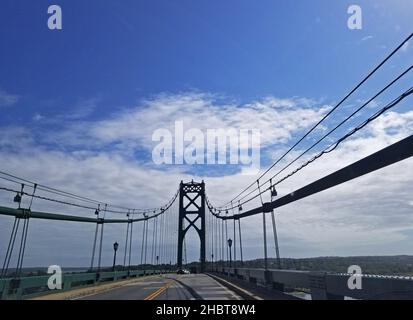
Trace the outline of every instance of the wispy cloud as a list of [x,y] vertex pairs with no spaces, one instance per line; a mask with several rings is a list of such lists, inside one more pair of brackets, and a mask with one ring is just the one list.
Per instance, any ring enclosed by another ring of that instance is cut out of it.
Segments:
[[101,148],[109,145],[114,149],[120,152],[131,153],[142,149],[148,151],[153,149],[152,135],[155,130],[162,128],[174,132],[174,121],[182,121],[184,125],[184,130],[196,128],[204,132],[209,129],[261,129],[261,147],[281,143],[285,143],[295,134],[315,123],[330,107],[307,98],[296,98],[282,99],[274,97],[268,97],[245,104],[236,104],[210,94],[189,92],[180,94],[161,94],[151,99],[145,100],[135,107],[118,112],[108,119],[92,122],[78,122],[69,124],[66,129],[56,133],[52,138],[59,143],[78,147],[93,148]]
[[15,104],[19,101],[19,95],[13,94],[11,94],[3,90],[0,90],[0,107],[6,107],[11,106]]
[[374,38],[373,37],[372,35],[369,35],[364,37],[359,41],[363,42]]
[[36,113],[33,117],[34,122],[35,121],[39,121],[43,119],[44,119],[44,115],[43,117],[40,113]]
[[71,108],[67,108],[65,109],[70,111],[69,112],[60,116],[60,118],[63,118],[69,120],[78,120],[83,119],[87,117],[94,112],[101,98],[95,97],[92,98],[90,98],[81,100],[72,107]]
[[[278,149],[271,141],[281,144],[279,150],[295,141],[294,136],[301,128],[306,128],[320,118],[325,107],[307,99],[293,98],[289,99],[267,98],[242,105],[219,103],[210,95],[196,94],[181,94],[177,95],[162,95],[144,102],[140,106],[123,111],[103,121],[89,122],[80,121],[72,132],[66,126],[55,131],[57,145],[38,139],[38,133],[26,128],[1,128],[6,134],[0,136],[0,155],[2,169],[39,182],[79,194],[131,207],[150,207],[163,203],[173,194],[181,180],[205,180],[210,200],[217,205],[222,204],[251,182],[251,178],[240,173],[214,177],[201,174],[188,175],[179,166],[172,166],[170,170],[157,170],[128,155],[123,148],[110,148],[117,143],[125,143],[133,147],[149,145],[146,140],[153,129],[162,126],[168,127],[176,117],[182,118],[189,126],[262,126],[269,132],[265,140],[273,151]],[[390,254],[396,252],[411,253],[410,242],[406,235],[413,224],[411,205],[413,161],[408,160],[290,205],[277,209],[279,228],[279,238],[283,256],[302,256],[326,254]],[[279,195],[287,194],[304,185],[355,161],[410,134],[413,129],[413,112],[388,112],[340,146],[337,150],[315,162],[277,188]],[[77,248],[80,266],[89,263],[90,250],[84,243],[92,243],[93,229],[75,225],[53,223],[42,234],[48,234],[47,253],[43,249],[46,245],[40,233],[31,234],[31,248],[26,261],[34,266],[39,262],[66,265],[72,262],[73,248]],[[247,244],[244,253],[246,258],[254,258],[261,251],[262,225],[261,217],[256,216],[243,221],[243,239]],[[35,200],[33,209],[94,216],[93,211],[74,209]],[[119,241],[125,230],[116,227],[105,229],[105,239]],[[12,205],[10,194],[0,193],[0,203],[5,206]],[[6,218],[1,217],[0,235],[6,235],[9,225]],[[109,265],[112,251],[104,249],[103,261]],[[197,250],[197,243],[187,242],[188,252]],[[302,151],[298,150],[281,163],[280,167]],[[73,136],[67,136],[75,130],[79,145],[73,144]],[[248,209],[260,204],[254,200],[243,208]],[[56,251],[62,252],[58,257],[47,254]],[[61,145],[72,145],[72,150],[65,150]],[[70,243],[63,240],[65,235],[72,238]],[[140,239],[135,238],[134,249]],[[49,242],[55,235],[56,241]],[[309,153],[306,159],[314,155]],[[270,196],[264,195],[265,201]]]

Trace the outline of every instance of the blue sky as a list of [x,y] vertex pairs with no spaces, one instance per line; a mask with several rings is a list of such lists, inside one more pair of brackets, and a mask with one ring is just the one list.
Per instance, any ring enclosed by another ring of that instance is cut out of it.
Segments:
[[[8,108],[0,118],[0,124],[24,123],[28,127],[39,125],[39,119],[57,116],[99,120],[161,93],[175,93],[198,91],[218,95],[242,105],[269,96],[284,98],[305,97],[331,104],[335,102],[404,38],[409,34],[409,14],[412,8],[408,1],[376,2],[362,1],[358,3],[363,10],[363,29],[350,31],[347,27],[347,7],[354,2],[342,1],[299,1],[295,2],[263,1],[258,5],[250,1],[69,1],[56,2],[63,9],[63,31],[51,31],[46,26],[48,1],[3,1],[0,14],[2,49],[0,91],[20,97],[14,108]],[[396,74],[409,61],[398,57],[393,61],[353,99],[366,99],[371,91],[388,79],[387,71]],[[144,158],[147,154],[139,152],[139,157]]]
[[[100,1],[96,0],[44,1],[1,0],[0,9],[0,158],[3,169],[49,185],[91,196],[102,194],[115,202],[119,199],[144,207],[169,199],[181,179],[204,178],[211,184],[212,198],[218,205],[232,196],[255,177],[240,175],[241,167],[169,166],[154,166],[151,160],[151,134],[156,128],[170,127],[175,120],[185,119],[186,123],[203,130],[217,126],[257,127],[265,131],[262,142],[261,163],[264,169],[378,63],[412,32],[411,23],[413,3],[407,0],[381,1],[332,1],[324,0],[302,1],[195,1]],[[405,219],[398,227],[386,229],[386,216],[380,229],[369,237],[363,233],[345,236],[346,232],[337,221],[332,221],[313,238],[301,236],[321,219],[314,207],[313,222],[306,217],[288,219],[280,236],[286,243],[290,256],[307,256],[327,254],[405,253],[411,240],[411,232],[402,227],[411,222],[406,213],[411,205],[407,195],[403,205],[391,203]],[[331,158],[331,165],[317,166],[281,190],[286,192],[356,159],[408,134],[412,126],[411,103],[407,100],[390,115],[346,146],[339,161]],[[409,43],[325,124],[324,130],[334,125],[412,63],[413,44]],[[370,115],[410,86],[413,78],[411,73],[334,136],[337,137]],[[63,12],[63,30],[52,31],[47,28],[47,7],[52,4],[60,5]],[[359,4],[363,11],[363,30],[349,30],[347,8],[352,4]],[[353,231],[366,230],[377,217],[367,215],[371,218],[358,222]],[[339,215],[346,222],[345,214],[357,210],[348,203]],[[321,135],[321,129],[304,142],[303,148]],[[141,190],[151,183],[156,185],[136,196],[136,189]],[[351,237],[365,244],[356,250]],[[336,239],[336,245],[322,237],[323,233]],[[355,156],[349,157],[347,151],[355,149]],[[304,226],[300,231],[293,229],[300,223]],[[393,191],[405,188],[401,182]],[[302,248],[302,242],[310,243],[309,248]],[[259,230],[259,221],[250,224]],[[97,187],[92,190],[84,187],[91,184]],[[35,204],[46,211],[46,204]],[[257,248],[250,247],[250,258]]]
[[362,30],[350,31],[347,27],[349,1],[261,1],[259,5],[251,1],[53,1],[63,7],[63,31],[50,31],[46,26],[48,1],[2,1],[0,16],[2,47],[0,86],[3,90],[21,95],[20,104],[24,106],[26,112],[10,112],[10,118],[1,120],[29,120],[34,113],[46,114],[67,111],[80,100],[95,97],[101,98],[95,117],[102,117],[123,106],[130,106],[140,99],[163,92],[176,92],[196,90],[223,94],[244,102],[270,95],[281,97],[300,96],[336,100],[386,53],[408,34],[411,5],[406,1],[376,1],[378,8],[370,1],[358,1],[363,10],[364,25]]

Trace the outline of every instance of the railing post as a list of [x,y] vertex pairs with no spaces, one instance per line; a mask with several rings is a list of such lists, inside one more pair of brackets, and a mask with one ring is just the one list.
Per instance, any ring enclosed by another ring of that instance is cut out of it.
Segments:
[[63,278],[63,291],[67,291],[71,289],[72,285],[72,277],[73,279],[72,275],[64,275]]
[[271,271],[270,271],[267,269],[265,269],[264,272],[264,279],[266,288],[270,289],[271,287],[272,289],[273,284],[272,275]]
[[344,296],[335,295],[335,294],[328,293],[327,289],[326,280],[326,272],[311,272],[309,275],[311,294],[312,301],[313,300],[343,300]]
[[10,285],[10,279],[5,279],[1,281],[4,281],[4,285],[3,287],[1,299],[4,300],[6,300],[8,297]]

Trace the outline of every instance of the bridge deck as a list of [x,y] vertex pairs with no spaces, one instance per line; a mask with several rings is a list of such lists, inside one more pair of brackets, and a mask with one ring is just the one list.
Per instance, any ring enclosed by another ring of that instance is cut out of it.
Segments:
[[89,295],[79,298],[83,300],[196,300],[241,300],[242,298],[238,295],[207,275],[203,274],[195,274],[181,275],[167,274],[169,275],[158,276],[131,283],[103,292]]

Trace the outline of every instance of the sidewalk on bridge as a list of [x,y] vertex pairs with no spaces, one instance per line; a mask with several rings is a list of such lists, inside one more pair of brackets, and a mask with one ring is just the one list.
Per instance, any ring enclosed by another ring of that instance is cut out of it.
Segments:
[[206,273],[210,276],[222,284],[235,292],[243,298],[247,300],[303,300],[299,298],[279,291],[273,290],[268,289],[246,281],[237,279],[220,274],[212,273]]

